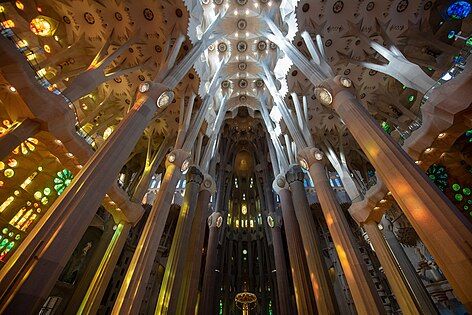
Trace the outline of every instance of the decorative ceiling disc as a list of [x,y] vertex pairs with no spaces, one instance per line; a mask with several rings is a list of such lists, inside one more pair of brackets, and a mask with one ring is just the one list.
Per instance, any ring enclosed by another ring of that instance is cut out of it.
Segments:
[[241,42],[238,42],[237,46],[237,50],[240,52],[245,52],[247,49],[247,43],[243,41],[239,41]]
[[247,3],[247,0],[237,0],[237,2],[238,4],[243,6],[244,5]]
[[265,41],[262,41],[258,42],[257,46],[258,50],[263,51],[267,48],[267,43]]
[[245,19],[242,19],[238,20],[237,24],[237,28],[240,30],[242,30],[246,29],[247,25],[247,21]]
[[246,95],[242,95],[239,97],[239,101],[242,103],[245,103],[247,99],[247,96]]
[[226,80],[222,82],[221,87],[224,88],[229,88],[230,86],[230,82]]
[[247,66],[248,65],[244,62],[242,62],[238,64],[238,69],[242,71],[246,70]]
[[264,81],[261,79],[257,79],[255,83],[256,83],[256,87],[260,88],[264,87]]
[[218,51],[221,52],[225,52],[227,51],[227,47],[226,43],[222,42],[218,44]]
[[241,79],[238,84],[240,88],[246,88],[248,84],[247,80],[243,79]]

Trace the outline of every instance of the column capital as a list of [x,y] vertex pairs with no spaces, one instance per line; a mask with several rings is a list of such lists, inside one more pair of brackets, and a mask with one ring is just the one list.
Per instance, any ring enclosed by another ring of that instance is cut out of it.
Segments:
[[294,183],[296,181],[303,182],[305,177],[305,173],[303,171],[302,167],[299,165],[292,165],[287,172],[285,177],[286,177],[287,182],[290,184]]
[[289,187],[286,179],[284,175],[282,174],[278,174],[275,178],[272,185],[276,193],[279,194],[280,191],[284,189],[288,189]]
[[200,170],[197,166],[196,166],[193,165],[188,168],[188,171],[186,175],[186,179],[187,183],[189,183],[193,182],[199,185],[202,184],[203,180],[204,180],[204,176]]
[[303,168],[308,170],[313,164],[318,163],[323,163],[323,165],[326,163],[325,154],[319,149],[315,147],[304,147],[306,148],[300,149],[298,155],[298,159],[300,164]]
[[183,172],[187,170],[190,165],[190,159],[191,153],[182,149],[175,149],[169,153],[166,158],[165,164],[167,168],[171,163],[177,167]]
[[208,217],[207,221],[209,228],[220,228],[223,222],[223,217],[221,213],[219,212],[214,212]]
[[267,223],[270,228],[279,228],[282,226],[283,220],[282,222],[282,217],[278,214],[274,212],[270,212],[267,217]]
[[216,193],[216,183],[212,176],[209,176],[211,175],[205,173],[204,175],[203,173],[203,182],[202,182],[200,187],[200,191],[206,190],[210,192],[210,194],[212,194]]

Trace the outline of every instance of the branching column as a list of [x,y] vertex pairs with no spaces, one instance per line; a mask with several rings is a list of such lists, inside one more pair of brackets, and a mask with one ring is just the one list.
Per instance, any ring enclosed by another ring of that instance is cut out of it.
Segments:
[[326,98],[328,104],[331,98],[332,106],[346,125],[376,170],[378,175],[384,182],[414,228],[433,256],[453,288],[455,293],[468,310],[472,312],[472,281],[464,281],[464,275],[472,275],[472,225],[446,197],[414,162],[408,155],[379,125],[355,97],[352,90],[344,87],[342,82],[348,86],[346,79],[337,77],[332,80],[324,82],[322,87],[317,88],[319,93],[327,93],[332,96]]
[[181,288],[182,274],[184,270],[184,263],[188,250],[189,240],[191,236],[190,233],[195,212],[199,190],[203,179],[203,175],[197,167],[191,166],[188,171],[186,178],[185,194],[183,200],[176,228],[174,234],[171,249],[167,261],[163,280],[160,289],[158,301],[156,307],[156,314],[175,314],[177,306],[179,289]]
[[298,314],[316,314],[316,304],[310,279],[308,268],[306,265],[305,257],[299,227],[295,213],[292,196],[287,183],[283,175],[278,175],[274,181],[273,187],[279,196],[286,236],[291,269]]
[[195,214],[192,224],[188,248],[188,253],[186,258],[185,269],[183,275],[182,285],[179,296],[177,314],[194,314],[196,306],[198,293],[198,287],[200,279],[202,256],[202,250],[204,245],[205,225],[211,196],[215,191],[215,183],[211,177],[206,174],[199,193],[197,203]]
[[314,220],[307,198],[304,186],[304,173],[301,167],[297,165],[291,167],[287,173],[286,178],[291,190],[295,212],[303,241],[303,245],[306,256],[307,265],[310,272],[310,277],[315,295],[318,312],[320,314],[337,314],[337,305],[331,281],[324,263],[320,247],[320,242],[318,237]]
[[198,310],[200,315],[214,314],[216,309],[215,296],[216,275],[217,261],[218,241],[219,231],[223,221],[223,218],[219,212],[214,212],[208,217],[209,233],[208,244],[206,256],[206,263],[203,278],[202,295]]
[[190,155],[189,153],[180,149],[175,150],[168,154],[166,161],[166,171],[159,190],[140,238],[123,283],[118,295],[113,309],[111,314],[138,314],[143,297],[145,289],[164,229],[171,205],[177,183],[181,177],[183,168]]
[[40,123],[31,119],[25,119],[18,124],[14,127],[10,129],[4,134],[0,134],[0,160],[2,160],[6,157],[17,147],[24,141],[33,136],[40,130]]
[[326,175],[325,167],[324,156],[319,150],[312,148],[307,148],[300,151],[301,164],[309,168],[310,175],[314,183],[315,189],[331,236],[334,242],[336,250],[353,298],[357,310],[359,314],[384,314],[385,310],[375,288],[366,266],[363,261],[348,222],[338,202]]
[[[17,250],[0,272],[0,286],[2,294],[2,311],[12,301],[11,307],[6,312],[10,314],[29,314],[39,310],[48,295],[55,284],[58,277],[91,221],[106,192],[112,184],[143,131],[157,110],[156,101],[147,96],[139,95],[137,101],[133,107],[104,145],[96,152],[82,169],[68,188],[54,203],[20,245]],[[160,93],[165,91],[161,88]]]

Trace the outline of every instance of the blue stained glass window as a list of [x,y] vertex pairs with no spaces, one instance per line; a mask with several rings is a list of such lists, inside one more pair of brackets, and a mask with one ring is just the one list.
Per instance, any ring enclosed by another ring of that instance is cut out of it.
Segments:
[[467,1],[457,1],[453,3],[448,7],[446,12],[449,17],[453,19],[460,20],[466,18],[470,13],[472,9],[472,8],[471,4]]

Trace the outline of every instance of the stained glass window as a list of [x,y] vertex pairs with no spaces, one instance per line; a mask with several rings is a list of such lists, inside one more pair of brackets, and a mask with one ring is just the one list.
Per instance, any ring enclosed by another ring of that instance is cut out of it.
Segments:
[[56,177],[54,179],[54,188],[58,194],[59,195],[61,195],[64,190],[69,186],[73,178],[73,174],[67,169],[63,169],[62,171],[58,172]]
[[447,15],[451,18],[456,20],[460,20],[466,18],[470,13],[472,9],[472,8],[471,4],[467,1],[457,1],[449,5],[449,6],[446,11]]
[[444,166],[443,166],[439,164],[434,164],[430,166],[430,167],[426,172],[431,181],[435,183],[441,191],[445,191],[445,190],[448,185],[448,174]]

